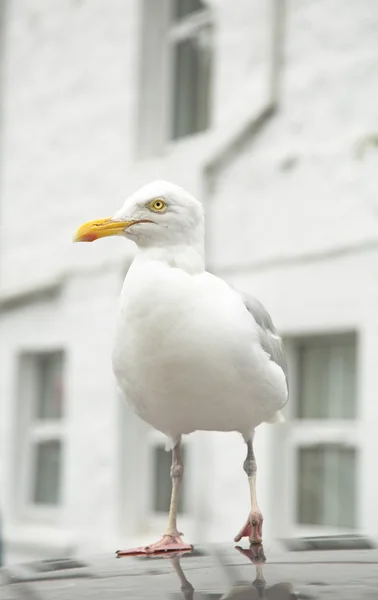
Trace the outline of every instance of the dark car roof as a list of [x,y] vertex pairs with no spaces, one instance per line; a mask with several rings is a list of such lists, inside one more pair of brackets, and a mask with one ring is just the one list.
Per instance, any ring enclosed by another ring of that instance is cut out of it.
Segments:
[[291,598],[313,599],[371,600],[378,598],[378,551],[374,549],[358,549],[358,543],[356,549],[342,550],[304,550],[299,547],[294,551],[258,547],[242,550],[233,546],[215,546],[198,548],[191,554],[155,557],[131,557],[117,558],[111,555],[92,558],[86,560],[71,558],[48,560],[3,568],[1,572],[1,583],[0,596],[2,600],[77,600],[91,599],[112,600],[169,598],[173,600],[217,600],[221,598],[232,600],[251,600],[255,599],[284,600]]

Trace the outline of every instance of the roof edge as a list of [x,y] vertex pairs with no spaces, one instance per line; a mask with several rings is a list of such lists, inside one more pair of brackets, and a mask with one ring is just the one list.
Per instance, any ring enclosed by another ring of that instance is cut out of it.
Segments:
[[13,291],[6,293],[0,294],[0,314],[4,312],[14,310],[33,303],[42,301],[55,299],[61,292],[63,285],[63,279],[61,278],[37,286]]
[[223,169],[233,162],[247,144],[253,143],[257,137],[265,127],[266,125],[277,112],[277,103],[271,102],[259,111],[259,113],[243,123],[241,127],[229,138],[224,143],[220,148],[217,148],[210,158],[204,161],[202,167],[205,178],[209,181],[210,186],[215,176]]

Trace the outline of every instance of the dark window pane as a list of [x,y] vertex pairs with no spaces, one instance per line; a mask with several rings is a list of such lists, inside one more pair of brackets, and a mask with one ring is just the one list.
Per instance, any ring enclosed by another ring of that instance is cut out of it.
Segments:
[[298,416],[301,418],[316,418],[325,417],[327,412],[327,408],[329,384],[329,348],[326,346],[313,347],[309,346],[302,346],[300,350],[299,371],[300,375],[299,406]]
[[332,338],[320,340],[314,339],[305,342],[301,342],[298,348],[299,356],[299,383],[297,413],[297,418],[304,419],[336,419],[340,418],[351,419],[356,417],[356,341],[350,338],[336,340]]
[[319,446],[300,448],[298,459],[297,512],[297,521],[301,524],[351,528],[356,527],[356,450],[336,445],[319,445]]
[[36,417],[39,419],[60,419],[62,416],[62,395],[63,355],[60,351],[56,353],[41,355],[36,359],[37,377],[38,382],[37,387]]
[[195,133],[206,129],[209,125],[211,73],[211,27],[206,27],[194,37],[177,42],[173,47],[174,55],[173,115],[172,138],[174,139]]
[[175,20],[179,20],[184,18],[194,12],[202,10],[206,8],[201,0],[173,0],[173,12]]
[[[170,504],[171,492],[172,487],[170,474],[171,462],[171,452],[166,452],[164,446],[156,446],[154,449],[154,459],[153,463],[154,467],[153,471],[154,475],[153,490],[153,510],[156,512],[168,512]],[[178,507],[178,512],[184,512],[185,481],[183,481],[180,492]],[[185,465],[185,448],[182,448],[182,456]]]
[[35,460],[34,488],[33,495],[33,502],[37,504],[43,504],[54,505],[59,504],[60,500],[61,457],[61,442],[56,441],[48,441],[37,444],[35,448],[36,455]]

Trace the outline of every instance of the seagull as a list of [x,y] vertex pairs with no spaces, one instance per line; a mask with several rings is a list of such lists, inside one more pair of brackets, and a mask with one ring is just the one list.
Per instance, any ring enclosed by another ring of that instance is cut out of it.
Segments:
[[288,376],[283,343],[268,312],[258,300],[235,289],[205,268],[203,205],[184,189],[170,182],[156,181],[142,187],[126,199],[121,209],[111,217],[88,222],[79,227],[74,237],[76,242],[92,242],[103,237],[117,235],[134,241],[138,249],[125,278],[121,294],[113,355],[113,367],[118,386],[129,406],[147,423],[167,436],[167,448],[172,450],[171,480],[172,490],[167,530],[160,540],[148,546],[119,551],[117,555],[138,554],[158,554],[164,552],[191,551],[193,546],[185,542],[177,526],[177,506],[184,468],[181,447],[182,436],[199,430],[240,433],[248,448],[243,466],[248,478],[251,508],[247,520],[233,540],[249,537],[250,544],[261,544],[263,518],[256,497],[256,463],[253,446],[255,428],[263,422],[273,423],[284,420],[281,411],[288,399]]

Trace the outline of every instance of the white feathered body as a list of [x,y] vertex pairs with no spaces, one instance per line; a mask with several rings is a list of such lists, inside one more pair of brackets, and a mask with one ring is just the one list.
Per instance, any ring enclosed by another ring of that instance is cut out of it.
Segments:
[[260,346],[257,324],[246,308],[241,297],[222,280],[206,272],[190,273],[183,269],[174,267],[163,261],[137,257],[129,269],[122,292],[113,359],[114,369],[119,386],[128,402],[143,420],[172,438],[198,430],[239,431],[246,437],[260,423],[271,420],[287,401],[287,386],[283,371]]

